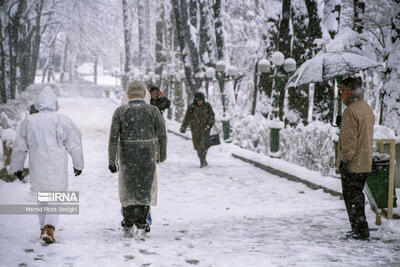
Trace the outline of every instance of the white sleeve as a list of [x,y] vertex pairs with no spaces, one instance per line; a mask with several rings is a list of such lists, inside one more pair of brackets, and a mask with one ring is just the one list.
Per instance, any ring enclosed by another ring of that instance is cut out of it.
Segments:
[[73,121],[68,118],[63,116],[62,119],[61,117],[62,121],[63,130],[65,134],[65,142],[66,148],[72,159],[74,169],[82,170],[84,167],[84,162],[82,144],[82,136],[80,131]]
[[22,171],[24,167],[24,165],[28,150],[27,135],[27,131],[28,119],[26,119],[20,124],[17,136],[13,144],[11,159],[10,168],[10,173],[14,173],[20,170]]

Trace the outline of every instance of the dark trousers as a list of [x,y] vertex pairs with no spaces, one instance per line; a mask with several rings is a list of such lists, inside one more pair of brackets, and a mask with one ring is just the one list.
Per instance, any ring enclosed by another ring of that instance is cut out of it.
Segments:
[[366,220],[365,211],[365,198],[363,190],[366,180],[368,174],[364,173],[346,173],[342,175],[342,189],[344,200],[348,215],[352,230],[356,234],[362,237],[369,237],[369,231],[368,224]]
[[144,229],[149,226],[149,224],[147,220],[150,208],[150,206],[134,205],[130,205],[126,207],[122,207],[122,209],[123,221],[121,222],[121,226],[131,228],[134,224],[139,229]]

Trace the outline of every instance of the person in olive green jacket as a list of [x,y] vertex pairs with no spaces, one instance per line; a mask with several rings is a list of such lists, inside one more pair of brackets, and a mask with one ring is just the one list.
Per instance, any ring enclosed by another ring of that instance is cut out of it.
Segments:
[[192,140],[194,148],[197,152],[198,156],[200,160],[200,167],[202,168],[207,166],[208,164],[206,160],[207,150],[208,149],[205,144],[205,138],[210,135],[210,131],[215,122],[215,116],[212,108],[210,104],[205,101],[204,94],[200,93],[196,93],[194,98],[194,102],[189,106],[187,110],[182,124],[180,130],[181,133],[185,133],[187,127],[190,125],[192,136]]
[[339,145],[339,150],[337,164],[341,174],[343,195],[352,231],[348,233],[348,237],[357,239],[366,240],[370,237],[368,225],[365,215],[365,198],[363,191],[367,176],[371,172],[372,160],[373,131],[375,118],[370,106],[363,100],[364,96],[361,86],[361,78],[349,78],[342,81],[340,87],[340,97],[343,103],[347,106],[343,113],[340,126]]

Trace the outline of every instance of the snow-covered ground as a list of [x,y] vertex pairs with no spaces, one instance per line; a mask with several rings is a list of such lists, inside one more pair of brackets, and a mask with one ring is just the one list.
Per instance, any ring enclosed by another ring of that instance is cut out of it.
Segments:
[[[314,191],[301,184],[292,182],[269,174],[237,159],[231,158],[231,146],[225,145],[211,148],[208,155],[209,167],[201,170],[191,142],[170,134],[168,144],[168,160],[158,166],[159,191],[158,206],[152,208],[153,225],[149,236],[144,242],[123,237],[120,225],[121,218],[117,187],[117,175],[108,172],[107,150],[108,134],[112,114],[117,105],[107,99],[93,98],[64,97],[60,99],[61,112],[72,118],[82,130],[86,165],[83,174],[77,177],[70,175],[70,190],[80,192],[80,215],[62,215],[56,233],[57,243],[46,247],[42,246],[39,237],[40,232],[36,215],[0,215],[0,266],[51,266],[355,266],[395,266],[400,263],[400,231],[399,222],[388,222],[384,218],[381,227],[374,226],[375,216],[367,207],[367,216],[370,227],[378,229],[371,232],[372,240],[368,242],[342,239],[350,228],[343,200],[318,190]],[[8,183],[0,181],[0,203],[27,203],[29,199],[29,185],[18,182]]]

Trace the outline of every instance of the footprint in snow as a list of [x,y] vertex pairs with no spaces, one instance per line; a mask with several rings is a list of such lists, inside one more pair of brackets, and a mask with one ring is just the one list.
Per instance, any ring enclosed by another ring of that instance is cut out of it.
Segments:
[[156,255],[158,254],[154,252],[150,252],[144,249],[140,249],[139,252],[145,255]]
[[185,260],[185,261],[190,264],[196,265],[201,261],[194,259],[189,259]]
[[137,256],[129,255],[124,255],[125,260],[128,261],[126,260],[131,260],[135,258]]

